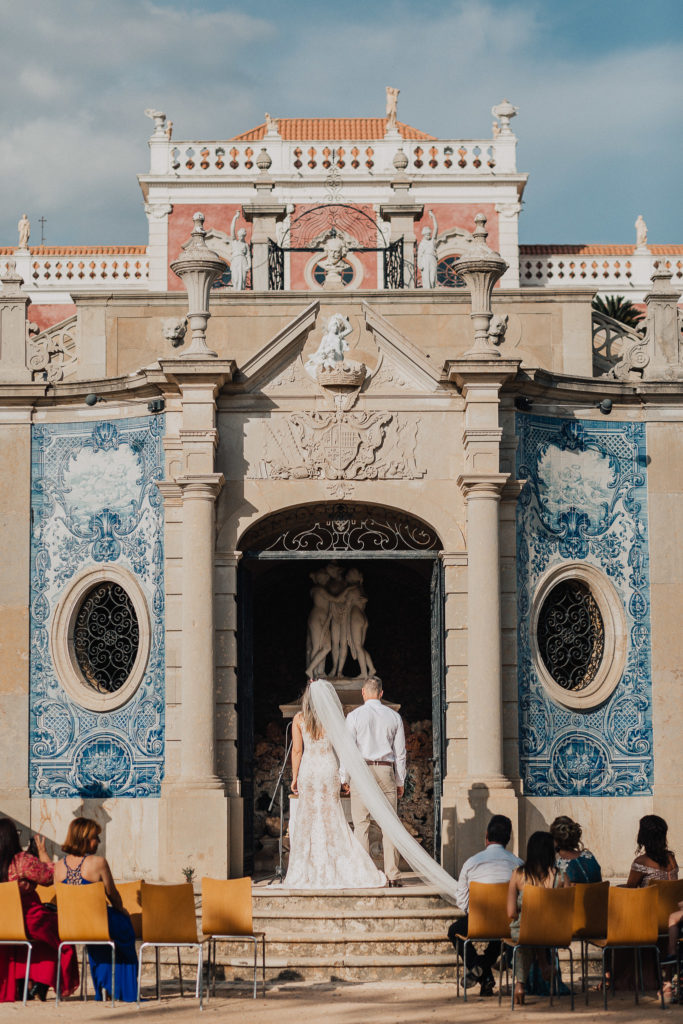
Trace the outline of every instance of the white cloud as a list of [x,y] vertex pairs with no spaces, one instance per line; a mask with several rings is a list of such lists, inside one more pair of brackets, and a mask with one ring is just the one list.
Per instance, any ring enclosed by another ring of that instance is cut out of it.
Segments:
[[575,53],[549,45],[547,12],[541,3],[494,4],[470,0],[438,6],[395,3],[340,9],[330,3],[311,7],[310,23],[295,20],[290,4],[272,4],[270,20],[235,9],[210,10],[200,3],[173,6],[160,0],[32,0],[31,5],[0,0],[4,42],[3,81],[14,84],[14,97],[0,109],[0,173],[3,183],[0,242],[14,242],[19,212],[26,208],[33,221],[46,215],[48,242],[143,242],[146,238],[146,223],[135,175],[148,167],[146,106],[162,108],[175,123],[175,138],[225,138],[261,121],[265,109],[281,116],[383,114],[385,84],[400,86],[399,117],[438,135],[486,138],[490,132],[490,107],[505,96],[518,106],[519,167],[532,173],[521,231],[527,240],[631,239],[635,213],[644,212],[652,239],[677,240],[683,227],[671,223],[676,171],[681,159],[676,106],[683,46],[663,33],[660,45],[642,46],[637,38],[629,50]]

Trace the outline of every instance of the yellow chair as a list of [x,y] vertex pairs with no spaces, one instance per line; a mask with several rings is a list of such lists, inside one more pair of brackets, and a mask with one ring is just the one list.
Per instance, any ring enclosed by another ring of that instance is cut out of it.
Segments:
[[142,880],[141,885],[142,927],[142,941],[138,955],[138,1006],[140,1002],[143,952],[146,947],[154,947],[156,957],[156,984],[157,998],[160,999],[159,962],[159,950],[163,947],[176,947],[178,954],[180,993],[184,995],[180,954],[180,947],[196,948],[198,958],[195,994],[200,999],[200,1010],[203,1010],[203,940],[198,939],[193,886],[189,883],[170,885],[151,884]]
[[122,901],[123,909],[129,914],[136,938],[138,940],[142,938],[142,915],[141,892],[141,880],[130,882],[117,884],[117,889]]
[[54,904],[56,900],[56,893],[55,884],[45,886],[41,885],[36,886],[36,891],[40,899],[43,904]]
[[658,930],[659,936],[668,936],[668,922],[670,914],[679,909],[679,904],[683,899],[683,879],[678,880],[662,880],[651,883],[657,892],[657,908]]
[[26,1005],[28,991],[32,949],[32,944],[28,939],[26,933],[20,892],[17,880],[0,883],[0,945],[17,946],[26,946],[26,968],[23,997],[23,1004]]
[[[574,1010],[573,969],[573,957],[571,948],[574,914],[575,887],[567,887],[552,889],[528,884],[524,886],[520,924],[520,931],[518,943],[511,939],[504,940],[513,948],[512,973],[514,978],[518,950],[522,947],[542,947],[551,949],[550,968],[550,1004],[552,1007],[555,978],[555,950],[562,948],[568,950],[570,962],[570,989],[571,1009]],[[501,957],[499,992],[499,1004],[502,997],[502,977],[503,965]],[[511,991],[511,1006],[514,1011],[514,984]]]
[[608,898],[610,886],[608,882],[599,882],[597,883],[578,883],[573,886],[575,894],[573,926],[573,940],[581,943],[581,952],[582,988],[585,994],[586,1006],[588,1003],[588,995],[587,972],[588,967],[587,946],[589,939],[605,939],[607,932]]
[[252,879],[248,877],[233,879],[215,879],[206,877],[202,878],[202,930],[209,943],[209,963],[208,984],[211,988],[211,965],[213,961],[213,991],[215,995],[216,975],[216,941],[252,941],[254,945],[253,972],[253,998],[257,998],[257,963],[258,943],[261,942],[263,995],[266,990],[265,965],[265,933],[253,931],[252,904]]
[[462,954],[456,946],[456,996],[459,996],[460,970],[461,958],[463,966],[463,988],[464,1000],[467,1001],[467,979],[466,956],[467,947],[470,942],[485,942],[502,941],[510,936],[509,920],[507,912],[507,903],[508,883],[483,883],[471,882],[469,886],[469,900],[467,937],[463,939]]
[[[56,1004],[60,1004],[61,962],[62,950],[65,945],[83,946],[96,945],[108,945],[111,949],[112,973],[111,1003],[115,1004],[115,945],[109,934],[106,896],[103,882],[99,882],[86,885],[68,885],[60,882],[56,885],[59,943],[57,961]],[[87,974],[84,947],[81,996],[87,998]]]
[[[602,981],[605,1011],[607,1007],[607,988],[605,976],[607,950],[622,949],[633,949],[635,970],[634,983],[634,998],[636,1005],[639,1001],[638,983],[639,967],[639,951],[644,948],[651,948],[655,950],[660,994],[663,1010],[664,1001],[659,950],[657,943],[658,935],[657,909],[658,905],[658,895],[655,886],[634,889],[618,887],[611,887],[609,891],[606,938],[602,939],[588,939],[589,943],[602,949]],[[614,981],[614,969],[611,977]]]

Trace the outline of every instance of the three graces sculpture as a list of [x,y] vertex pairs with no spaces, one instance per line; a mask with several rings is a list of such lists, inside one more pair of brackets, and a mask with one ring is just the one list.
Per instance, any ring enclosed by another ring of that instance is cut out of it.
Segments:
[[[367,596],[363,588],[363,576],[359,570],[352,567],[345,571],[340,564],[330,563],[322,569],[316,570],[310,574],[313,585],[311,590],[312,606],[308,619],[306,659],[306,673],[308,678],[325,677],[333,681],[338,688],[342,689],[346,686],[357,686],[362,679],[374,674],[375,667],[365,645],[368,623],[366,612]],[[343,676],[343,672],[349,654],[359,663],[360,675],[352,679]]]

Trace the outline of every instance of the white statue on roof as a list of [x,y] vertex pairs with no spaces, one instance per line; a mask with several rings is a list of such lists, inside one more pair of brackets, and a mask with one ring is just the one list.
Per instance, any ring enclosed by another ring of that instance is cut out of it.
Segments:
[[386,87],[386,131],[397,131],[397,106],[398,96],[400,92],[399,88]]
[[30,235],[30,221],[25,213],[23,213],[18,223],[19,243],[18,245],[19,249],[26,249],[28,246]]
[[642,214],[639,214],[635,222],[636,236],[636,249],[643,249],[647,248],[648,236],[648,231],[647,226]]

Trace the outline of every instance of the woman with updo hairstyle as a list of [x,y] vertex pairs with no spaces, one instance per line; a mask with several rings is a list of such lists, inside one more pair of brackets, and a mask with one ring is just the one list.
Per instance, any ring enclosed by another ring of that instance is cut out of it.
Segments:
[[626,885],[630,887],[641,887],[660,880],[674,880],[678,878],[678,867],[674,853],[669,849],[667,844],[668,826],[665,820],[658,815],[652,814],[640,818],[637,840],[637,855],[632,863]]
[[570,884],[592,883],[602,881],[601,867],[592,853],[584,847],[581,841],[582,829],[580,825],[569,817],[563,815],[555,818],[550,827],[550,832],[552,836],[556,852],[556,863],[559,871],[563,873]]

